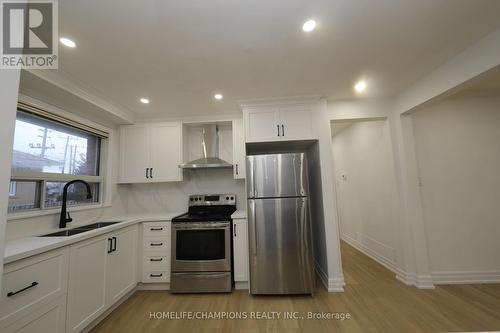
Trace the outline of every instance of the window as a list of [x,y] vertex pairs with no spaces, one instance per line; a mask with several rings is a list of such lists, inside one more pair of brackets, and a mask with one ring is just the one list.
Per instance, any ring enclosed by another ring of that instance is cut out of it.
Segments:
[[82,128],[86,128],[83,124],[80,129],[78,124],[48,118],[46,113],[42,116],[18,109],[16,122],[11,173],[11,181],[9,189],[9,199],[8,212],[12,213],[55,208],[61,206],[63,188],[66,182],[76,179],[86,180],[91,185],[92,193],[92,199],[87,199],[86,188],[83,184],[78,183],[71,185],[68,189],[68,206],[85,205],[100,203],[103,184],[103,178],[101,174],[101,147],[104,136]]

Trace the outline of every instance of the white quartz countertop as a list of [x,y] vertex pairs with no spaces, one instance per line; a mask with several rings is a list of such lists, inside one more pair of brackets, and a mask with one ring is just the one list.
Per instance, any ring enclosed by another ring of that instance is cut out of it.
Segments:
[[122,222],[105,227],[78,234],[72,236],[52,237],[29,237],[11,240],[6,242],[4,254],[4,264],[25,258],[71,244],[135,224],[145,222],[171,221],[172,218],[183,213],[181,211],[176,213],[146,214],[126,215],[112,218],[104,219],[97,221],[92,221],[82,224],[71,224],[65,229],[56,229],[43,233],[46,234],[63,230],[70,229],[97,222],[101,222],[122,221]]
[[236,210],[231,216],[232,219],[245,219],[247,218],[247,214],[246,210]]

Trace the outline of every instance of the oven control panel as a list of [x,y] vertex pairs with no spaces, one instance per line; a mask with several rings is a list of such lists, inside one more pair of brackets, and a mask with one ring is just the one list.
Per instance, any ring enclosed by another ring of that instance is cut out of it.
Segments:
[[207,206],[228,205],[236,205],[236,194],[199,194],[197,195],[189,195],[189,206]]

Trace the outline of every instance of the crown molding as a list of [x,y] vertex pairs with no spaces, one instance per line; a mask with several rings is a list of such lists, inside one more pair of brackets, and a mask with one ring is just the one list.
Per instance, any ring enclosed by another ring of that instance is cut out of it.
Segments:
[[299,105],[314,104],[324,97],[320,95],[311,95],[309,96],[295,96],[287,97],[269,98],[247,99],[237,101],[241,109],[258,107],[265,106],[295,105]]

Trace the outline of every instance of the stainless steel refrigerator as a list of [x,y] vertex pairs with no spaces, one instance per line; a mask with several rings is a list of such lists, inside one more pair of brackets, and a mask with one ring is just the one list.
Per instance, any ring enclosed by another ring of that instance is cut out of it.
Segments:
[[250,290],[252,294],[312,294],[314,290],[314,275],[311,224],[308,197],[308,181],[306,157],[304,153],[256,155],[247,157],[248,222],[249,230],[250,269]]

